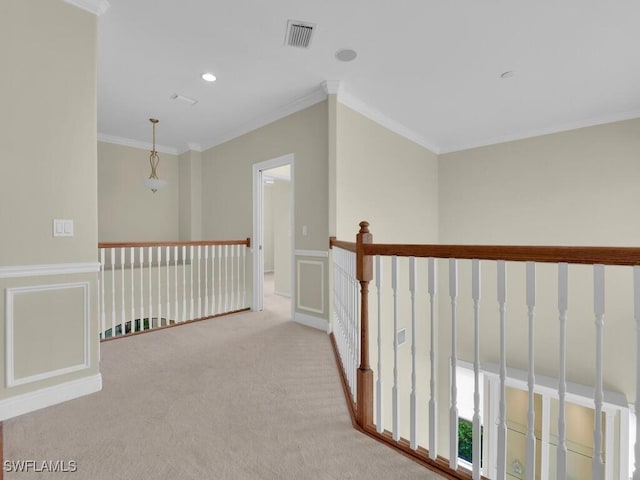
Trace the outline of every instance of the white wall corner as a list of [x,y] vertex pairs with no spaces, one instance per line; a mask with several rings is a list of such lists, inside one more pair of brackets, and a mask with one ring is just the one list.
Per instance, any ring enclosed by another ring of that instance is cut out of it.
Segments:
[[56,385],[31,392],[10,397],[0,401],[0,421],[28,413],[100,391],[102,388],[102,378],[101,374],[94,375]]
[[322,87],[326,93],[327,94],[333,94],[337,95],[341,92],[342,86],[342,82],[338,80],[327,80],[322,83]]
[[325,319],[295,311],[294,321],[303,325],[323,331],[329,333],[329,322]]
[[66,3],[70,4],[89,12],[97,16],[104,14],[110,7],[110,3],[106,0],[65,0]]

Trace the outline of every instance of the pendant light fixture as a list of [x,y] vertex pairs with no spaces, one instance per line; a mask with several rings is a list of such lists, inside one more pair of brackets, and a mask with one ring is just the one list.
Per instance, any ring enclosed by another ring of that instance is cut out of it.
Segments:
[[150,154],[149,160],[151,168],[151,172],[149,178],[144,180],[144,185],[148,188],[155,194],[157,190],[166,186],[167,182],[158,178],[157,173],[157,169],[160,161],[155,145],[155,130],[156,124],[160,122],[158,119],[151,118],[148,120],[152,123],[153,135],[153,148]]

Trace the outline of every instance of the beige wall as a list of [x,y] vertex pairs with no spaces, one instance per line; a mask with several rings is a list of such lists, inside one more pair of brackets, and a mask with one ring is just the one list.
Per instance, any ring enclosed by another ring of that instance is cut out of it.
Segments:
[[160,178],[167,181],[168,185],[154,194],[142,184],[144,179],[148,178],[150,170],[149,161],[149,151],[140,149],[107,143],[98,142],[98,216],[99,238],[100,242],[123,241],[175,241],[179,239],[180,187],[179,161],[177,156],[161,153],[158,174]]
[[[0,267],[57,264],[96,263],[97,255],[96,65],[97,18],[89,13],[58,0],[5,0],[0,5],[0,55],[3,67],[0,89],[7,94],[3,97],[0,119],[0,149],[5,157],[0,163],[0,217],[3,226]],[[97,273],[80,273],[32,276],[23,269],[20,277],[0,278],[0,311],[4,322],[0,332],[0,370],[3,380],[0,384],[0,400],[68,382],[98,375],[98,341],[96,315],[96,295]],[[44,375],[76,366],[83,352],[88,352],[86,368],[15,386],[8,386],[4,371],[8,348],[13,348],[14,372],[16,379]],[[52,237],[52,222],[54,218],[74,220],[74,237]],[[0,418],[8,415],[3,400],[0,404]],[[8,322],[14,326],[12,343],[8,334]],[[13,297],[13,307],[4,303]]]
[[276,179],[273,185],[272,199],[273,213],[273,241],[274,277],[275,292],[279,294],[291,296],[291,257],[292,253],[291,246],[291,187],[290,182]]
[[[253,164],[291,154],[295,156],[294,183],[295,221],[296,229],[293,236],[296,249],[317,250],[327,251],[328,227],[327,123],[327,102],[322,102],[203,152],[202,156],[203,198],[203,234],[209,238],[244,238],[252,236],[252,172]],[[308,288],[327,290],[326,274],[324,281],[319,277],[296,279]],[[307,225],[308,235],[302,236],[301,225]],[[325,307],[321,317],[328,318],[328,308]]]
[[438,165],[437,156],[425,148],[389,130],[338,102],[337,107],[336,213],[337,235],[340,239],[354,241],[360,220],[368,220],[376,242],[436,242],[438,238]]
[[[439,243],[486,244],[637,245],[640,234],[640,224],[633,221],[640,196],[637,180],[640,176],[640,120],[631,120],[442,155],[439,160],[440,192]],[[607,267],[604,349],[604,388],[626,394],[628,402],[635,401],[634,372],[635,356],[631,269],[622,267]],[[567,329],[567,364],[569,381],[589,386],[595,383],[595,320],[593,312],[593,267],[575,265],[569,267],[569,305]],[[536,372],[557,379],[559,360],[559,332],[557,301],[557,266],[550,264],[538,264],[535,331]],[[527,317],[524,264],[507,263],[507,357],[509,365],[523,370],[527,370]],[[481,342],[480,362],[499,363],[496,271],[495,262],[482,262],[482,293],[480,302]],[[458,315],[458,346],[460,359],[473,360],[473,308],[471,298],[470,261],[460,261]],[[439,345],[450,345],[450,302],[448,296],[448,270],[445,262],[440,262],[440,308]],[[440,403],[441,417],[446,418],[448,370],[447,360],[450,350],[447,346],[440,354]],[[446,447],[446,424],[441,423],[441,449]]]
[[640,237],[640,223],[632,220],[636,205],[640,204],[640,191],[637,180],[640,176],[640,164],[637,160],[640,149],[640,119],[581,129],[442,155],[439,160],[440,190],[440,243],[492,244],[543,244],[636,246]]
[[202,156],[200,152],[192,151],[187,151],[179,156],[178,162],[179,166],[179,239],[185,241],[202,240],[202,180],[201,176],[202,170]]
[[273,217],[274,213],[273,200],[273,185],[265,183],[263,191],[263,241],[264,271],[267,272],[274,272],[274,224]]

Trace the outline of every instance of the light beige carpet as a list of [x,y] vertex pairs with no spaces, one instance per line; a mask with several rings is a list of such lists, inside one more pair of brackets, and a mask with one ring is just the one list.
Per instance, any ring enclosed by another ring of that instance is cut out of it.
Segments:
[[289,301],[281,297],[269,296],[265,301],[266,311],[258,313],[244,313],[101,344],[104,391],[5,422],[5,460],[76,460],[78,467],[77,473],[34,474],[5,474],[8,479],[53,478],[109,480],[124,479],[433,479],[440,478],[399,454],[354,430],[349,419],[328,336],[325,333],[288,321]]

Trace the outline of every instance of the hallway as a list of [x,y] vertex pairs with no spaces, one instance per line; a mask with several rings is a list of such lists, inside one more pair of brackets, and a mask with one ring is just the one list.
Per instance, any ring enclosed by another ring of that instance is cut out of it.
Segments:
[[[291,322],[288,299],[270,294],[265,297],[265,311],[257,313],[247,312],[101,344],[103,390],[99,393],[6,421],[5,426],[5,460],[76,461],[78,472],[71,477],[81,479],[327,479],[437,479],[436,475],[352,428],[329,340],[325,333]],[[6,478],[62,478],[64,474],[6,474]]]

